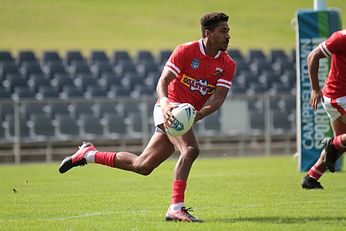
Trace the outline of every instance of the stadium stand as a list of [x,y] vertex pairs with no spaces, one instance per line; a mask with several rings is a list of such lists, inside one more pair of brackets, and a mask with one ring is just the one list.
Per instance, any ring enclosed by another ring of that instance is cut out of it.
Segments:
[[[161,50],[157,56],[147,50],[139,50],[133,58],[126,50],[115,50],[110,57],[104,50],[92,50],[86,58],[79,50],[68,50],[63,57],[57,51],[51,50],[43,51],[40,57],[30,50],[19,51],[15,57],[7,50],[0,50],[0,57],[0,117],[2,121],[0,128],[0,140],[13,140],[14,132],[14,111],[13,100],[24,100],[20,106],[20,124],[22,131],[22,136],[30,140],[50,138],[67,139],[71,137],[79,137],[94,138],[106,136],[113,137],[121,137],[130,134],[130,137],[141,137],[142,124],[142,107],[135,99],[141,99],[155,97],[155,88],[163,66],[171,54],[172,50]],[[226,52],[238,63],[233,83],[232,94],[238,96],[245,96],[248,104],[250,127],[256,131],[263,132],[264,126],[264,105],[262,96],[269,96],[273,122],[273,130],[282,132],[296,129],[292,126],[295,116],[295,92],[296,84],[295,53],[294,49],[288,52],[277,48],[269,51],[268,55],[260,49],[250,49],[247,54],[243,53],[238,49],[231,49]],[[206,118],[205,123],[198,125],[198,131],[205,134],[217,134],[221,129],[220,114],[213,115]],[[127,97],[135,101],[128,103],[120,103],[116,105],[106,100],[121,100]],[[152,116],[153,103],[148,105],[148,119]],[[36,104],[25,100],[37,100]],[[82,102],[74,101],[78,99]],[[283,93],[286,97],[282,98]]]

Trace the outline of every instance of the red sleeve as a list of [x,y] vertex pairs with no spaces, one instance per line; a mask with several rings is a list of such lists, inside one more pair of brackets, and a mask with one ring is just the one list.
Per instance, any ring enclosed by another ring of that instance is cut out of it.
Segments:
[[332,34],[326,41],[322,42],[322,49],[321,49],[323,53],[327,53],[325,55],[328,57],[332,55],[332,54],[336,54],[340,52],[344,49],[344,44],[345,42],[343,37],[344,37],[341,32],[336,32]]
[[232,85],[232,81],[234,76],[235,70],[236,65],[234,61],[230,59],[226,64],[223,71],[221,76],[218,80],[216,85],[219,86],[225,87],[229,89],[230,89]]
[[183,70],[185,61],[185,57],[184,53],[185,53],[184,45],[178,45],[174,50],[172,54],[168,60],[165,66],[165,68],[169,69],[175,76],[178,76],[181,72]]

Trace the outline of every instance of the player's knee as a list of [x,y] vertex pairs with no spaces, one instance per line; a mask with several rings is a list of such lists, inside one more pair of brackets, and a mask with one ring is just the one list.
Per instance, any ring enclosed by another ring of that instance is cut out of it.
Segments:
[[142,163],[135,163],[135,165],[134,166],[137,173],[145,176],[150,175],[150,174],[153,170],[153,168],[152,167]]
[[197,146],[189,146],[182,154],[185,159],[188,159],[195,160],[199,155],[200,150],[199,149]]

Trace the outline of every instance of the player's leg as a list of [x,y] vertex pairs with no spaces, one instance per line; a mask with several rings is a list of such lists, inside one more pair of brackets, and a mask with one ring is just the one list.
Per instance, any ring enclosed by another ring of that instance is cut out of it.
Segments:
[[344,114],[335,120],[331,123],[334,132],[334,136],[333,138],[329,138],[325,140],[325,147],[326,155],[325,160],[327,168],[332,172],[335,172],[335,163],[339,157],[343,154],[346,149],[346,114]]
[[159,132],[155,132],[142,154],[138,156],[132,153],[128,152],[103,152],[96,150],[92,144],[88,143],[83,143],[79,149],[74,155],[67,157],[63,160],[59,170],[62,174],[67,171],[76,166],[84,165],[88,163],[94,163],[106,165],[110,167],[118,168],[126,170],[135,172],[143,175],[147,175],[151,173],[151,171],[159,165],[171,155],[174,151],[174,147],[166,135]]
[[171,141],[179,151],[180,155],[175,167],[174,171],[174,175],[172,185],[172,191],[171,204],[167,211],[166,216],[166,220],[169,221],[175,220],[193,222],[202,222],[204,221],[195,217],[190,214],[188,209],[185,208],[184,199],[185,192],[187,184],[187,180],[193,163],[198,156],[199,152],[198,144],[194,135],[192,129],[182,136],[176,137],[170,137]]
[[159,132],[155,132],[144,151],[138,156],[128,152],[117,152],[115,160],[115,167],[126,170],[131,171],[144,175],[148,175],[174,152],[174,147],[168,138],[167,135]]
[[[322,175],[323,175],[327,168],[326,163],[326,156],[327,152],[329,153],[328,158],[328,164],[331,165],[329,170],[334,168],[336,159],[342,154],[344,150],[336,151],[335,147],[332,144],[333,139],[327,138],[323,141],[325,147],[322,151],[320,157],[316,163],[312,166],[307,175],[303,178],[302,183],[302,187],[306,189],[319,189],[323,188],[318,181]],[[338,98],[337,103],[331,99],[323,96],[322,104],[329,117],[331,121],[331,125],[334,135],[334,136],[338,136],[346,132],[346,119],[345,114],[346,104],[345,100],[339,99]]]

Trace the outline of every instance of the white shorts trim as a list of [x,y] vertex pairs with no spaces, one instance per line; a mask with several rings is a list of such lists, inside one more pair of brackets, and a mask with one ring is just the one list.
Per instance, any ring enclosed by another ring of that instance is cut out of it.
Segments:
[[342,115],[346,114],[346,96],[335,99],[336,100],[326,97],[327,96],[323,96],[322,105],[327,113],[331,121],[335,121],[337,119]]

